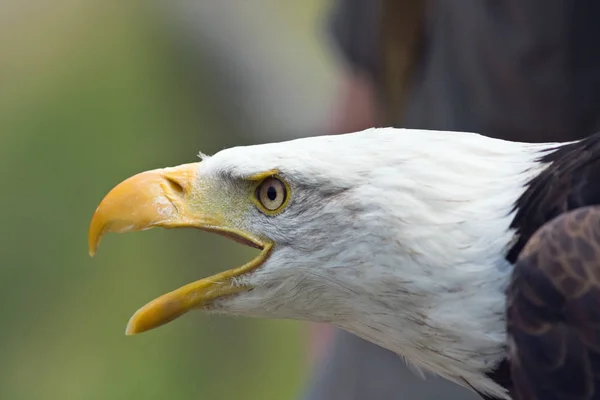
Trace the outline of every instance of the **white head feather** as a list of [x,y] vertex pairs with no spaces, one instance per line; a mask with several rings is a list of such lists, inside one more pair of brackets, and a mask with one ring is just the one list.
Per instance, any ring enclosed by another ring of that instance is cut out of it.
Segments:
[[550,145],[507,142],[469,133],[392,129],[372,129],[352,134],[301,139],[287,142],[228,149],[205,159],[200,168],[202,179],[235,180],[273,169],[278,169],[291,188],[291,200],[285,211],[276,216],[266,216],[256,210],[246,211],[240,223],[249,232],[275,240],[276,247],[267,262],[256,271],[239,279],[241,283],[252,283],[253,291],[217,301],[212,311],[240,315],[285,318],[329,322],[404,356],[412,363],[464,385],[468,384],[480,391],[503,396],[505,391],[483,375],[505,356],[504,290],[510,274],[510,266],[504,257],[515,236],[509,228],[514,202],[523,191],[526,182],[544,168],[535,159]]

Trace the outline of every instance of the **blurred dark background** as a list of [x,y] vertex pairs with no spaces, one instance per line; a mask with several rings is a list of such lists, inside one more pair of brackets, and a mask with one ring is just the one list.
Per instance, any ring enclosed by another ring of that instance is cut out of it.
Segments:
[[330,3],[326,0],[283,2],[275,0],[223,1],[139,1],[10,0],[0,3],[0,173],[2,178],[0,260],[0,398],[8,400],[57,399],[293,399],[302,389],[310,365],[305,326],[295,322],[208,317],[195,313],[142,336],[126,337],[123,330],[130,315],[149,300],[180,285],[245,262],[254,253],[227,240],[197,231],[154,231],[106,238],[96,258],[88,258],[86,237],[89,220],[97,204],[113,185],[139,171],[195,161],[198,151],[212,153],[229,146],[298,137],[322,132],[336,79],[336,67],[322,26]]

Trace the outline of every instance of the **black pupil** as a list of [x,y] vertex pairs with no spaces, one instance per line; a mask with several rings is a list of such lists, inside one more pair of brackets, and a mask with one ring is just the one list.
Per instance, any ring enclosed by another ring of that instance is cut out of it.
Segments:
[[274,201],[277,197],[277,190],[272,186],[270,186],[267,190],[267,197],[268,197],[270,201]]

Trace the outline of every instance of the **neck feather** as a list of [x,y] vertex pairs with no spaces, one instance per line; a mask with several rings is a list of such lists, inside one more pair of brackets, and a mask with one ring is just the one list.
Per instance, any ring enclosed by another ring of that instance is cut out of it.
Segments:
[[[541,150],[549,145],[529,145],[500,141],[467,134],[453,139],[438,137],[425,147],[414,147],[401,158],[388,158],[383,166],[367,176],[369,184],[358,187],[353,193],[370,213],[360,222],[368,232],[380,232],[381,238],[364,238],[366,247],[378,245],[376,256],[355,268],[365,271],[359,280],[349,279],[343,283],[364,296],[352,297],[348,306],[348,314],[337,325],[403,356],[410,362],[461,384],[472,386],[480,392],[503,396],[504,390],[484,376],[505,357],[505,289],[512,269],[505,256],[516,235],[510,228],[515,201],[523,192],[528,181],[546,167],[536,162]],[[390,241],[390,232],[397,232],[397,236]]]

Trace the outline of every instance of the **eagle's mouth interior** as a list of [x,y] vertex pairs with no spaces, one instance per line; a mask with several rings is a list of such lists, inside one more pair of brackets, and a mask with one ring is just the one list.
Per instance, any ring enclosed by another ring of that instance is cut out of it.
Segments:
[[229,239],[237,243],[260,250],[264,250],[264,245],[256,240],[240,234],[236,232],[231,230],[213,227],[198,227],[198,229],[208,232],[214,233]]
[[273,247],[271,243],[263,242],[241,232],[224,228],[208,226],[197,226],[198,229],[218,234],[244,245],[261,250],[258,256],[242,266],[224,271],[203,279],[190,283],[163,295],[151,301],[141,308],[130,318],[126,330],[127,335],[137,334],[163,325],[179,317],[193,309],[211,308],[214,300],[232,296],[242,292],[252,291],[253,287],[240,281],[238,278],[259,268],[268,258]]

